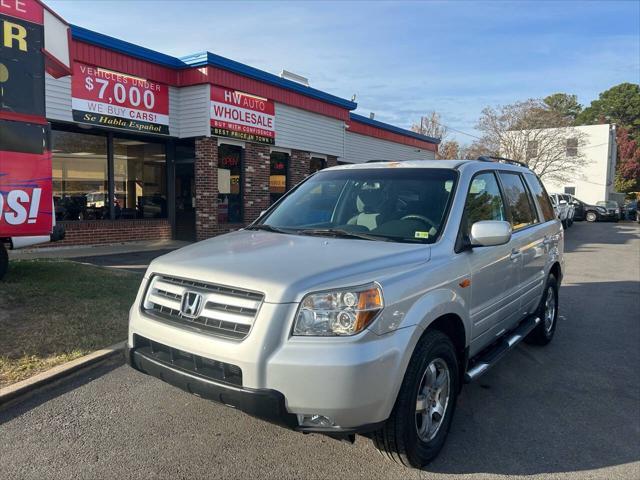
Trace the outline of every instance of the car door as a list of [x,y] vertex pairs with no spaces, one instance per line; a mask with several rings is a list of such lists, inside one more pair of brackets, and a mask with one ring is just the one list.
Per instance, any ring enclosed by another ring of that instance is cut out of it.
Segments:
[[[468,258],[471,275],[470,316],[472,323],[472,338],[469,355],[473,355],[494,341],[502,332],[502,324],[508,319],[518,317],[519,303],[517,295],[519,265],[520,257],[512,258],[512,244],[496,246],[484,247],[476,247],[463,253]],[[493,171],[478,172],[472,179],[467,195],[461,228],[461,234],[468,236],[473,223],[483,220],[507,220],[504,200],[500,190],[497,178]]]
[[523,317],[528,313],[526,307],[541,296],[544,287],[545,265],[546,257],[545,253],[546,243],[544,228],[541,222],[532,196],[526,184],[522,174],[514,171],[500,171],[499,176],[505,199],[509,216],[513,231],[511,258],[519,257],[519,284],[517,288],[518,306],[519,314],[506,320],[504,325],[504,329],[510,329],[516,326]]

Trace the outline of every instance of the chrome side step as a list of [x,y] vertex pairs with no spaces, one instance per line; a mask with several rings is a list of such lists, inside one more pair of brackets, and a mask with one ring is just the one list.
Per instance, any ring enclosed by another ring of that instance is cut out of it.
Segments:
[[517,346],[542,320],[538,317],[530,317],[522,322],[516,329],[509,333],[502,339],[488,350],[472,361],[464,376],[465,383],[468,383],[476,379],[485,373],[503,357],[508,352]]

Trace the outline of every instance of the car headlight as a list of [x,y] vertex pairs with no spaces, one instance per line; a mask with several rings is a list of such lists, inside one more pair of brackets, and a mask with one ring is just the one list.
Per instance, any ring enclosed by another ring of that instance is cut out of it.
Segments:
[[606,209],[602,207],[598,207],[597,210],[601,213],[606,214],[607,212],[607,210]]
[[376,283],[364,286],[330,291],[311,293],[304,297],[297,312],[292,335],[299,336],[348,336],[356,334],[367,328],[383,308],[383,300],[381,288]]

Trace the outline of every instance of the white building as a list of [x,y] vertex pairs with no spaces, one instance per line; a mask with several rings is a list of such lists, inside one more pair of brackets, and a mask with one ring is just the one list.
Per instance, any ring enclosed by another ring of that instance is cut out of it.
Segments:
[[572,128],[582,134],[580,145],[577,147],[585,157],[585,165],[575,178],[564,183],[558,183],[551,180],[543,180],[545,186],[550,193],[569,193],[586,203],[594,205],[597,201],[610,200],[610,194],[615,192],[614,181],[617,158],[616,125],[604,124],[599,125],[580,126]]
[[[580,162],[584,165],[572,178],[563,182],[548,178],[542,177],[543,183],[549,193],[568,193],[589,204],[594,204],[598,201],[609,200],[615,192],[614,182],[617,158],[616,125],[605,124],[584,126],[568,127],[564,136],[554,132],[548,136],[540,135],[539,132],[549,131],[558,129],[549,129],[518,132],[527,135],[528,139],[518,136],[510,147],[517,150],[526,149],[526,157],[535,156],[538,149],[537,144],[548,142],[557,142],[561,146],[553,148],[566,148],[567,157],[583,157]],[[530,140],[535,137],[539,140]]]

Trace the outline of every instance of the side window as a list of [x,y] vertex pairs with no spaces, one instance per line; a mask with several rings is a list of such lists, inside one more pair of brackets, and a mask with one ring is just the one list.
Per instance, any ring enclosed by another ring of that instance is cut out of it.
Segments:
[[467,235],[470,233],[471,227],[476,221],[491,220],[506,220],[505,208],[496,177],[493,173],[488,172],[478,174],[474,177],[471,183],[465,205],[463,217],[464,227],[463,232]]
[[532,174],[526,174],[527,182],[530,188],[530,189],[542,211],[544,221],[550,221],[555,219],[555,215],[554,210],[548,195],[543,185],[540,180],[535,174],[531,173]]
[[510,220],[514,231],[518,230],[537,223],[537,215],[531,203],[532,202],[520,175],[516,173],[504,172],[500,172],[499,175],[504,188],[506,200],[510,213]]

